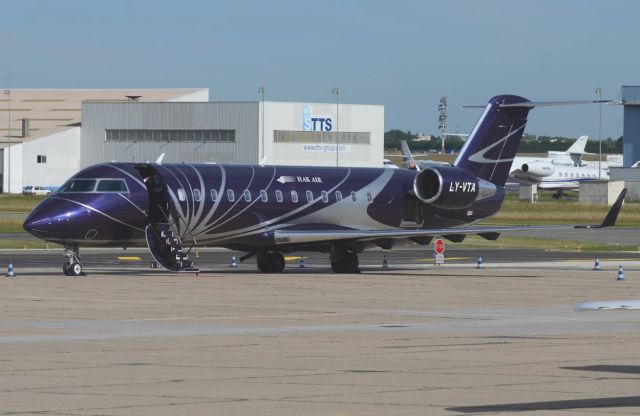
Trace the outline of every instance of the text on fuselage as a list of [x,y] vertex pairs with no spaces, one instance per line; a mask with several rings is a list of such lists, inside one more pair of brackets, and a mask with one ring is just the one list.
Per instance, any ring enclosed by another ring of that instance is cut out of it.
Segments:
[[476,192],[476,183],[474,182],[460,181],[453,181],[451,182],[450,183],[449,192],[459,192],[472,193]]

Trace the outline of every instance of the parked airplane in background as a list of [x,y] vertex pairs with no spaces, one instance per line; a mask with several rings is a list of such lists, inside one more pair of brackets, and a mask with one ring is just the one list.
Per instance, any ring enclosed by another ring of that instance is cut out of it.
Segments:
[[547,151],[548,157],[554,164],[561,164],[577,166],[583,166],[582,155],[587,154],[585,151],[586,146],[589,136],[583,135],[576,139],[576,141],[565,151]]
[[602,169],[582,161],[588,136],[581,136],[565,151],[548,151],[548,158],[534,157],[515,157],[509,175],[509,179],[522,185],[537,185],[539,189],[555,190],[554,198],[560,198],[565,190],[579,189],[579,182],[598,180],[609,180],[608,170]]
[[413,156],[407,143],[405,140],[401,140],[401,145],[403,156],[403,167],[408,169],[417,170],[421,170],[432,167],[445,166],[450,166],[450,163],[431,160],[416,160]]
[[[539,227],[466,227],[492,215],[499,210],[505,194],[504,186],[530,111],[536,104],[518,96],[500,95],[491,99],[453,166],[429,167],[418,172],[403,169],[333,167],[243,166],[196,164],[124,163],[103,163],[86,168],[75,175],[57,192],[38,205],[25,220],[24,228],[37,237],[64,245],[67,261],[62,268],[65,274],[82,274],[79,256],[79,246],[126,247],[146,245],[159,264],[171,271],[189,271],[194,269],[184,245],[218,246],[246,252],[241,261],[255,256],[259,270],[266,272],[282,272],[285,265],[283,252],[320,251],[330,253],[333,272],[358,273],[358,253],[369,247],[392,248],[396,243],[413,242],[426,245],[437,235],[459,242],[468,234],[477,234],[489,240],[497,239],[501,232],[525,230]],[[601,224],[593,226],[554,226],[541,228],[595,228],[613,225],[622,204],[623,192]]]

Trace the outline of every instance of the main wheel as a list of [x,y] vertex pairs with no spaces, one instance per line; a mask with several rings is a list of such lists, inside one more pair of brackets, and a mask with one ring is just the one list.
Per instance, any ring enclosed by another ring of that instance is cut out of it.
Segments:
[[76,262],[77,263],[73,263],[70,267],[71,274],[75,276],[80,276],[82,273],[82,268],[81,264]]
[[283,254],[279,252],[264,252],[258,254],[257,259],[257,264],[258,268],[261,272],[268,273],[279,273],[283,271],[285,267],[285,262]]
[[335,259],[331,260],[331,265],[333,273],[359,273],[359,262],[357,254],[353,253],[346,253]]
[[70,274],[70,266],[68,262],[65,262],[63,265],[63,273],[67,276],[71,275]]

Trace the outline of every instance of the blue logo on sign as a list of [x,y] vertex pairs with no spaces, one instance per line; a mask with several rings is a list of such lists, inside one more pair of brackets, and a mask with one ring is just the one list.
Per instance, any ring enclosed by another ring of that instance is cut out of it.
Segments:
[[309,106],[304,106],[303,109],[303,131],[312,131],[312,125],[310,111],[308,107]]
[[312,117],[308,106],[304,106],[302,111],[303,115],[302,126],[303,131],[332,131],[333,121],[331,117],[322,117],[314,116]]

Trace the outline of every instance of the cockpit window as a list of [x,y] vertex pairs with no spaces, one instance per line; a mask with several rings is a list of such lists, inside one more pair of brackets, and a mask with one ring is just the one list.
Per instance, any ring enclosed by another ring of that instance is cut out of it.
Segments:
[[91,192],[95,189],[96,181],[95,179],[72,179],[67,182],[62,188],[59,192],[66,193]]
[[98,184],[96,191],[99,192],[128,192],[128,189],[124,179],[101,179]]

